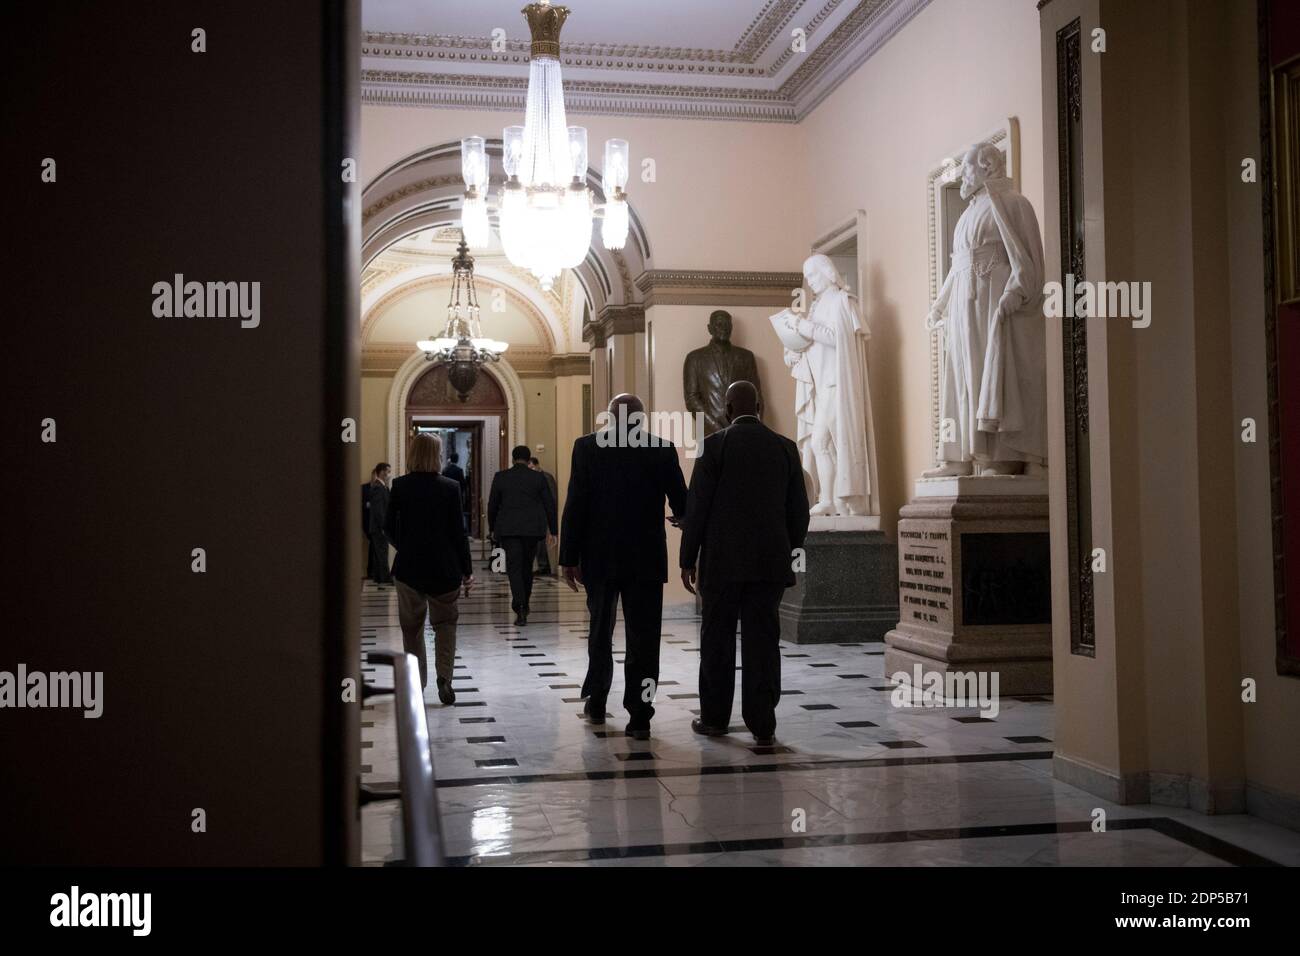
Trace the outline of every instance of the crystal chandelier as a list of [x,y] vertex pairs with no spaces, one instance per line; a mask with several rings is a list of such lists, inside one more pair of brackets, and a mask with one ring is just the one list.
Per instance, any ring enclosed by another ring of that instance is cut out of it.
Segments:
[[[629,217],[626,193],[629,171],[629,142],[614,138],[605,142],[603,178],[607,202],[598,206],[586,182],[588,160],[587,129],[567,126],[559,57],[559,34],[570,10],[539,0],[523,8],[532,39],[524,126],[507,126],[503,132],[503,164],[507,180],[499,193],[499,227],[505,254],[514,265],[528,269],[548,291],[562,270],[581,264],[591,243],[593,218],[602,218],[602,240],[607,249],[622,249],[628,236]],[[491,239],[488,206],[489,163],[484,138],[475,136],[462,139],[462,173],[466,185],[462,223],[470,248],[485,249]]]
[[448,307],[447,323],[440,337],[418,341],[416,346],[424,351],[426,360],[443,362],[449,365],[448,379],[457,392],[460,401],[465,402],[477,379],[479,367],[486,363],[498,361],[508,347],[508,343],[481,336],[480,313],[473,277],[474,260],[470,255],[463,231],[456,257],[452,260],[453,285]]

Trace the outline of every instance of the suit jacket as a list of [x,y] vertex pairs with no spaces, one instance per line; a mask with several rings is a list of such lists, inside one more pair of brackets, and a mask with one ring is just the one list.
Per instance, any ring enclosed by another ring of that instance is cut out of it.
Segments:
[[442,470],[442,475],[456,482],[460,489],[462,504],[462,508],[468,499],[468,490],[467,483],[464,471],[458,464],[452,463],[448,463]]
[[390,489],[382,483],[372,482],[370,486],[369,497],[369,521],[368,533],[372,534],[385,530],[387,512],[390,498]]
[[467,535],[464,529],[458,485],[454,481],[429,472],[416,472],[395,479],[390,493],[384,530],[398,552],[391,571],[394,578],[424,594],[441,595],[458,589],[463,578],[473,574]]
[[511,468],[498,472],[494,477],[489,495],[488,512],[489,527],[496,538],[516,536],[539,537],[557,533],[556,501],[543,475],[530,469],[526,463],[516,463]]
[[580,567],[584,580],[666,582],[668,569],[664,509],[665,498],[675,517],[682,517],[686,509],[686,488],[674,445],[663,441],[660,447],[600,446],[594,433],[575,441],[561,535],[559,561],[565,567]]
[[748,415],[706,438],[693,472],[680,552],[680,566],[687,569],[699,565],[699,583],[704,587],[743,582],[795,583],[791,550],[803,546],[809,522],[809,505],[798,451],[793,441],[770,430],[756,418]]
[[370,529],[369,523],[370,515],[370,481],[361,485],[361,528],[363,537],[367,537]]

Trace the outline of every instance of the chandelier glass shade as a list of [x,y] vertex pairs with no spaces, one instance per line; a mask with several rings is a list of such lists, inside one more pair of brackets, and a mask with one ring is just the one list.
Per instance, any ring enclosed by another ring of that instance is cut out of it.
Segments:
[[[588,140],[586,128],[567,126],[559,52],[559,34],[569,9],[540,0],[523,8],[532,36],[524,126],[507,126],[503,131],[502,159],[505,176],[497,204],[499,230],[505,255],[515,265],[529,270],[547,290],[564,269],[578,266],[590,248],[594,219],[603,217],[602,242],[607,249],[621,249],[627,240],[629,221],[626,193],[629,165],[628,141],[614,138],[605,143],[604,184],[607,202],[599,206],[587,184]],[[466,188],[462,215],[465,237],[471,249],[483,249],[490,243],[489,161],[484,138],[475,136],[462,139],[462,173]]]
[[477,380],[479,366],[497,361],[508,348],[508,343],[483,336],[481,331],[479,306],[473,280],[474,260],[469,254],[467,236],[463,233],[453,262],[453,285],[448,307],[447,322],[441,334],[416,343],[428,361],[440,361],[449,365],[448,379],[464,403]]

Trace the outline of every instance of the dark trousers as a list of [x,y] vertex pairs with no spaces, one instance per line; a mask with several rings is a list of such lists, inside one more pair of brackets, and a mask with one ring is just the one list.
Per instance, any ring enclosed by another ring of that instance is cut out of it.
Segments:
[[511,605],[516,614],[528,614],[533,578],[533,564],[537,550],[538,536],[502,536],[499,541],[505,553],[506,569],[511,591]]
[[392,580],[389,567],[389,544],[383,531],[372,531],[369,536],[370,542],[369,562],[370,574],[374,581],[379,584],[391,584]]
[[724,584],[701,589],[702,607],[700,677],[701,721],[711,727],[726,728],[729,724],[734,695],[735,681],[736,629],[738,619],[741,626],[742,675],[742,717],[747,728],[757,737],[772,736],[776,726],[775,709],[780,698],[779,604],[785,588],[782,583],[745,582]]
[[589,710],[595,714],[604,714],[613,674],[612,637],[615,625],[618,603],[622,601],[625,634],[624,689],[623,704],[629,715],[629,727],[648,728],[655,711],[651,702],[657,690],[659,675],[660,634],[662,615],[663,583],[658,581],[595,581],[588,579],[584,581],[591,620],[588,639],[588,668],[580,696],[589,698]]
[[551,574],[548,545],[545,539],[539,539],[536,551],[536,557],[538,568],[538,573],[546,575]]

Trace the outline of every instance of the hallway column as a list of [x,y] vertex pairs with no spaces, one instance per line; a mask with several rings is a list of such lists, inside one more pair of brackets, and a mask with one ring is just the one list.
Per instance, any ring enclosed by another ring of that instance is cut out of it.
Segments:
[[[1269,538],[1238,539],[1238,502],[1269,499],[1266,476],[1237,471],[1242,417],[1267,421],[1267,407],[1238,408],[1236,380],[1263,373],[1247,367],[1264,348],[1259,188],[1241,179],[1241,159],[1259,154],[1254,5],[1215,0],[1133,4],[1110,0],[1050,0],[1041,9],[1045,170],[1045,245],[1047,281],[1091,284],[1100,303],[1129,302],[1123,315],[1047,319],[1057,776],[1116,802],[1188,806],[1206,812],[1241,812],[1247,804],[1244,678],[1270,684],[1270,693],[1300,707],[1300,685],[1244,663],[1254,645],[1273,642],[1272,631],[1245,624],[1247,607],[1273,605]],[[1251,355],[1233,354],[1234,326],[1253,328]],[[1098,285],[1122,282],[1126,298]],[[1263,434],[1251,452],[1268,459]],[[1160,156],[1160,162],[1134,162],[1134,156]]]
[[583,328],[583,340],[591,345],[590,360],[590,374],[592,389],[592,402],[593,416],[606,407],[613,394],[610,389],[610,372],[609,353],[604,330],[599,324],[591,323]]
[[[606,305],[600,312],[599,323],[606,345],[609,379],[610,397],[625,392],[635,393],[646,397],[649,382],[645,346],[645,308],[640,305]],[[602,403],[597,409],[604,409]]]
[[556,355],[551,358],[550,365],[555,377],[555,401],[556,443],[552,459],[559,492],[558,506],[562,511],[567,492],[573,446],[576,440],[590,429],[584,409],[583,395],[584,387],[592,384],[591,368],[595,351],[589,354]]

